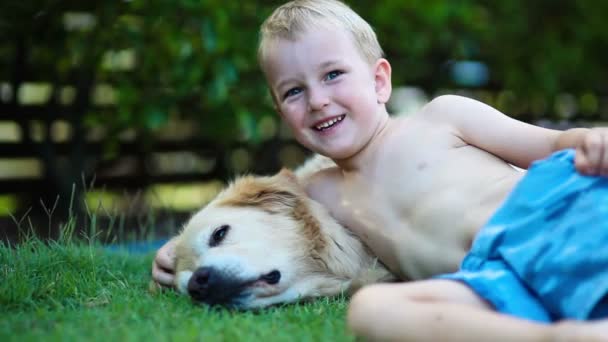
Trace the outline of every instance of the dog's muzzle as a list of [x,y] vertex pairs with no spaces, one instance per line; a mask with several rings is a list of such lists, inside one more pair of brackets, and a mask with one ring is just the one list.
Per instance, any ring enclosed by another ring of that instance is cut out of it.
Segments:
[[199,267],[192,275],[188,282],[187,289],[190,296],[196,301],[205,303],[211,305],[229,305],[236,304],[237,299],[243,296],[243,291],[255,281],[245,281],[227,273],[212,267]]
[[274,270],[257,278],[251,279],[242,279],[229,272],[223,271],[213,267],[199,267],[192,275],[188,282],[187,289],[189,294],[193,300],[211,305],[220,305],[238,307],[241,301],[251,294],[247,290],[250,286],[257,282],[261,281],[269,285],[275,285],[280,281],[281,275],[280,271]]

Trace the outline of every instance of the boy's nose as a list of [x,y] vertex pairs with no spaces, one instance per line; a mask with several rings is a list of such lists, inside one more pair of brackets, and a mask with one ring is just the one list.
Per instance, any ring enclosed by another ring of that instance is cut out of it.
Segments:
[[317,111],[321,110],[329,104],[329,97],[326,92],[321,89],[311,89],[309,92],[309,104],[311,111]]

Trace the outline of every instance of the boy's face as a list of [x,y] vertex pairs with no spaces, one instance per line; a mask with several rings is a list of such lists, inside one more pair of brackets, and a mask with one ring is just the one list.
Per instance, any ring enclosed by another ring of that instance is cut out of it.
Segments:
[[[341,29],[322,27],[308,30],[300,35],[294,40],[277,39],[269,44],[268,53],[263,64],[276,107],[283,119],[290,127],[295,137],[300,143],[313,151],[334,159],[343,159],[351,157],[358,152],[369,142],[377,128],[381,119],[378,111],[385,110],[384,104],[390,95],[390,67],[385,59],[372,65],[365,61],[348,33]],[[385,89],[379,90],[386,83],[386,79],[379,79],[379,68],[388,72],[388,96]]]

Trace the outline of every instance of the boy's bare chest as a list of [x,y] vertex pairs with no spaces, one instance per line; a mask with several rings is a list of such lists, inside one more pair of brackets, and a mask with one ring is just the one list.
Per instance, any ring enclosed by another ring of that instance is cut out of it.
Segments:
[[456,249],[467,248],[476,233],[500,204],[517,179],[517,172],[501,160],[486,152],[465,144],[456,137],[439,129],[435,131],[429,130],[413,130],[393,142],[389,141],[385,150],[377,159],[371,182],[375,185],[376,196],[386,198],[385,202],[398,217],[423,238],[430,240],[439,248]]

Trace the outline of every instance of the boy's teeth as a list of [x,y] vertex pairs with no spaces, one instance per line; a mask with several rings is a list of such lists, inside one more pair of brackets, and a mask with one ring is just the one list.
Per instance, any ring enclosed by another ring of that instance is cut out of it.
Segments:
[[343,120],[344,116],[343,115],[332,119],[320,124],[315,126],[316,129],[319,130],[323,130],[328,128]]

